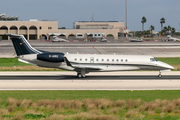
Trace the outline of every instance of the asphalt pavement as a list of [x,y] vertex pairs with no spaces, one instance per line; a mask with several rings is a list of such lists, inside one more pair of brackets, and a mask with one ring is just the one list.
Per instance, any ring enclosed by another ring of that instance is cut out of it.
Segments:
[[103,72],[91,73],[86,75],[86,78],[77,78],[76,76],[76,72],[0,72],[0,90],[179,90],[180,88],[180,72],[162,72],[163,77],[158,79],[157,74],[158,76],[158,71],[148,71],[144,72],[140,71],[129,71],[127,72]]

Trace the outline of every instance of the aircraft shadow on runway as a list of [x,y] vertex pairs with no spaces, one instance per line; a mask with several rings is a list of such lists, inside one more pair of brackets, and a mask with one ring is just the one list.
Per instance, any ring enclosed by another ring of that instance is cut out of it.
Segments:
[[87,74],[86,78],[77,78],[76,76],[72,75],[68,75],[52,76],[39,75],[37,76],[0,76],[0,80],[175,80],[179,79],[180,81],[180,75],[165,75],[161,77],[163,78],[158,78],[160,77],[152,75],[146,76],[140,76],[142,75],[137,76],[137,75],[135,76],[131,75],[127,76],[121,75],[123,76],[91,76],[93,75],[89,76]]

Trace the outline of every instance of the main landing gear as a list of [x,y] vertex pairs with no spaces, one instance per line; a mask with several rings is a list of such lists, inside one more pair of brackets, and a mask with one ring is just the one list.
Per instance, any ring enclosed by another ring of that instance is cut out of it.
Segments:
[[158,77],[161,78],[162,77],[161,72],[160,70],[159,73]]
[[80,78],[85,78],[86,71],[84,70],[86,69],[82,69],[79,71],[77,71],[77,77]]
[[85,78],[85,74],[77,73],[77,77],[80,78]]

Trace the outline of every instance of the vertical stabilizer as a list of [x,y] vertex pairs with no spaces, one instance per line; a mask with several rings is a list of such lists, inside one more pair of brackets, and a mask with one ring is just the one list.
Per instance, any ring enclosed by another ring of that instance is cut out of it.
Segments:
[[25,38],[23,35],[9,34],[5,34],[11,37],[10,38],[12,41],[14,48],[16,52],[17,56],[29,54],[38,54],[42,53],[38,50],[32,47],[29,43]]

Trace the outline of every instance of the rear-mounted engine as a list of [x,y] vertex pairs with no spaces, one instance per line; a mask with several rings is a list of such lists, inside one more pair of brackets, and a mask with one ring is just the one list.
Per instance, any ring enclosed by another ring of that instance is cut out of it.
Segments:
[[40,60],[50,62],[64,62],[64,53],[42,53],[44,54],[39,54],[37,55],[37,59]]

